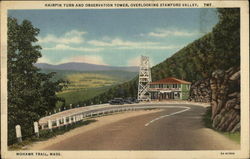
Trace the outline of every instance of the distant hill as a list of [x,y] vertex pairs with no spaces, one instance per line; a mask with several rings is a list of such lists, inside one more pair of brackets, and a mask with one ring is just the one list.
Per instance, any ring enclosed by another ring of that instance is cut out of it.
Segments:
[[42,69],[57,70],[63,70],[80,71],[118,71],[116,70],[132,72],[137,72],[139,71],[139,67],[135,66],[121,67],[101,65],[91,64],[87,63],[83,63],[69,62],[71,63],[66,63],[55,65],[50,64],[46,63],[36,63],[35,66]]
[[114,84],[118,82],[120,82],[119,83],[131,80],[132,79],[138,75],[138,72],[123,71],[119,70],[103,71],[84,71],[66,70],[61,70],[47,69],[41,68],[40,72],[48,74],[48,73],[52,72],[56,72],[57,73],[53,76],[53,80],[58,81],[56,80],[63,79],[68,79],[70,76],[78,74],[79,75],[89,74],[93,74],[107,76],[112,77],[110,78],[115,79],[116,82]]

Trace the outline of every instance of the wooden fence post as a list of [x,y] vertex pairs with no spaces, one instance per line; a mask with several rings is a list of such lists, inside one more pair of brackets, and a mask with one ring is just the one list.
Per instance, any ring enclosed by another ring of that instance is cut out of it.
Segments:
[[59,127],[60,125],[60,120],[58,119],[56,119],[56,126]]
[[71,116],[69,116],[69,124],[71,124],[72,123]]
[[16,125],[15,129],[16,127],[16,135],[18,142],[22,142],[22,137],[21,130],[21,126],[20,125]]
[[37,137],[39,138],[39,131],[38,122],[34,122],[34,131]]
[[63,124],[66,125],[67,125],[66,118],[67,117],[63,117]]
[[44,127],[44,124],[41,124],[41,128],[43,131]]
[[51,132],[52,130],[52,121],[50,120],[48,120],[48,127],[50,130]]

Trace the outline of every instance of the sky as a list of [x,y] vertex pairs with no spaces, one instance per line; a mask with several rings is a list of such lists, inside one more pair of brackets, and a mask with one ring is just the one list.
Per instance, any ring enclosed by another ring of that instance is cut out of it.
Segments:
[[216,9],[210,8],[164,8],[160,9],[95,9],[55,10],[9,10],[7,15],[16,18],[20,22],[25,19],[31,21],[34,27],[39,28],[40,32],[37,38],[39,44],[42,48],[41,52],[43,56],[37,61],[41,63],[58,64],[70,62],[81,62],[104,65],[117,66],[139,66],[140,55],[149,56],[150,60],[151,66],[158,64],[178,51],[188,44],[201,37],[212,30],[214,26],[218,21]]

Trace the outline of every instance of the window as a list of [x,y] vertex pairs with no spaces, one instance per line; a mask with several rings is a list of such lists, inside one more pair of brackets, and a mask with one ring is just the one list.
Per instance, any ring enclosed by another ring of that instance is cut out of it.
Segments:
[[177,88],[177,84],[173,84],[173,88]]

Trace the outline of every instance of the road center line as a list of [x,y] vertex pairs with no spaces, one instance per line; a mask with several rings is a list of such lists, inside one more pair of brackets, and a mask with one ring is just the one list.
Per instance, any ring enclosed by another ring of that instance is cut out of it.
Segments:
[[169,106],[170,108],[174,108],[172,107],[177,108],[186,108],[183,110],[179,111],[169,114],[161,116],[158,117],[152,120],[145,124],[145,126],[147,126],[152,123],[165,117],[171,116],[177,114],[182,113],[189,110],[190,109],[192,109],[190,107],[180,106]]

